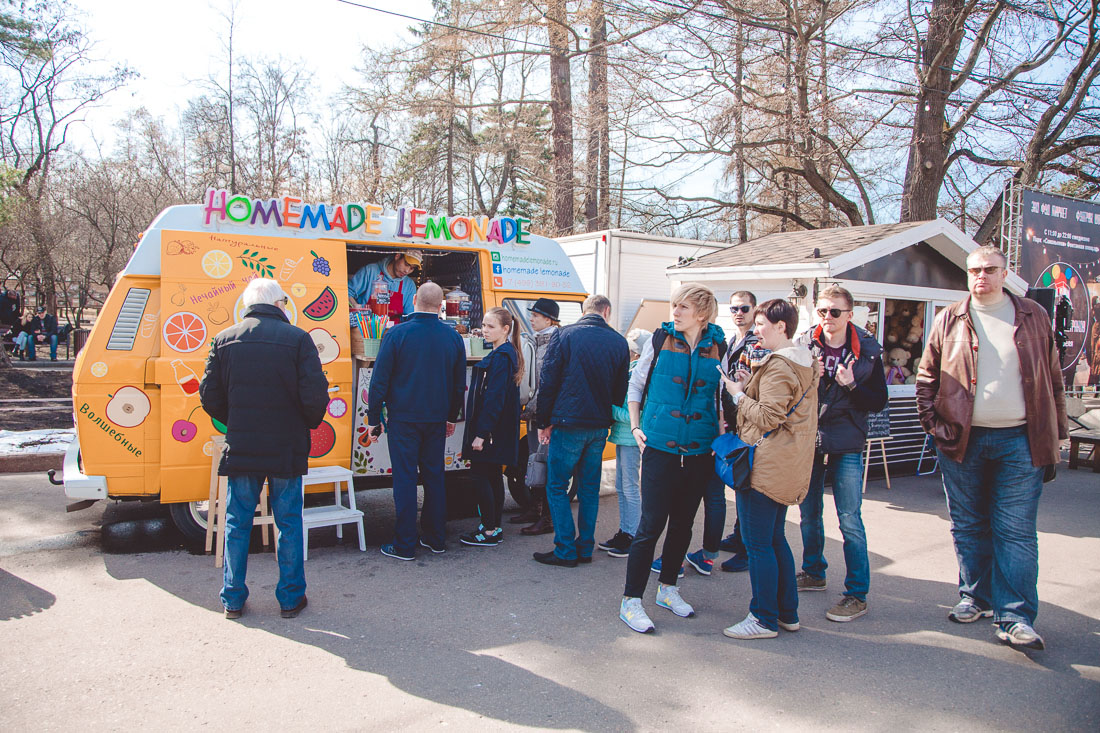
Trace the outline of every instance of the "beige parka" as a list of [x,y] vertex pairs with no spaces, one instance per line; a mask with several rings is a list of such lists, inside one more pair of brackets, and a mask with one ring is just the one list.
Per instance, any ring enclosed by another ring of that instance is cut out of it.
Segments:
[[[818,412],[817,405],[818,363],[805,345],[795,344],[769,354],[751,376],[744,389],[745,396],[737,404],[737,422],[738,436],[747,443],[752,444],[769,431],[774,431],[756,447],[750,484],[753,489],[784,505],[798,505],[807,494],[815,450]],[[797,407],[788,415],[797,402]]]

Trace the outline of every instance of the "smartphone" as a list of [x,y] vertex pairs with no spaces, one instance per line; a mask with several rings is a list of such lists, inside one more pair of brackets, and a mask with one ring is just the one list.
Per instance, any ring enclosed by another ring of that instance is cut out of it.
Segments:
[[730,379],[729,375],[724,370],[721,363],[716,364],[716,368],[719,372],[724,378]]

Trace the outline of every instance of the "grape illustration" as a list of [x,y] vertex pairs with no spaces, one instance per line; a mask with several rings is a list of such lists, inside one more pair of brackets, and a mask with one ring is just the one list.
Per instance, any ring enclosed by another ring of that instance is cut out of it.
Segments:
[[330,273],[330,265],[328,261],[320,256],[312,250],[310,253],[314,256],[313,265],[313,269],[314,271],[322,274],[327,277]]

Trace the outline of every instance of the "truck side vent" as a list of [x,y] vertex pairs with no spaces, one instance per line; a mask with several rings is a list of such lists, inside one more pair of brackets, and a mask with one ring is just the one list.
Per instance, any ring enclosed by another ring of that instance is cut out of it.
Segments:
[[106,348],[110,350],[132,350],[135,340],[140,328],[142,316],[151,293],[150,289],[132,288],[128,291],[115,323]]

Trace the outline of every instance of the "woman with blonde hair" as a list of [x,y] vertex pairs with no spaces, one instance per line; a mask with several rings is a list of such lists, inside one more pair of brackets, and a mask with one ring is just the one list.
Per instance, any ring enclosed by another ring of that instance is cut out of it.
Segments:
[[722,329],[713,322],[717,314],[717,302],[713,291],[698,284],[684,284],[674,293],[671,305],[672,320],[663,324],[643,346],[642,354],[632,374],[627,397],[632,435],[641,451],[642,518],[629,550],[626,585],[620,608],[620,619],[636,632],[647,633],[655,627],[641,604],[659,536],[667,529],[655,604],[681,617],[692,617],[695,611],[681,596],[676,581],[690,542],[693,522],[706,485],[713,479],[714,465],[710,445],[719,432],[719,368],[726,346]]
[[476,487],[481,524],[476,531],[460,536],[460,543],[472,546],[496,546],[502,539],[501,517],[504,500],[503,468],[518,461],[519,421],[519,385],[525,372],[519,340],[519,325],[509,311],[495,306],[484,315],[482,326],[483,338],[493,346],[489,355],[474,366],[467,399],[465,428],[462,457],[471,462],[471,474]]

